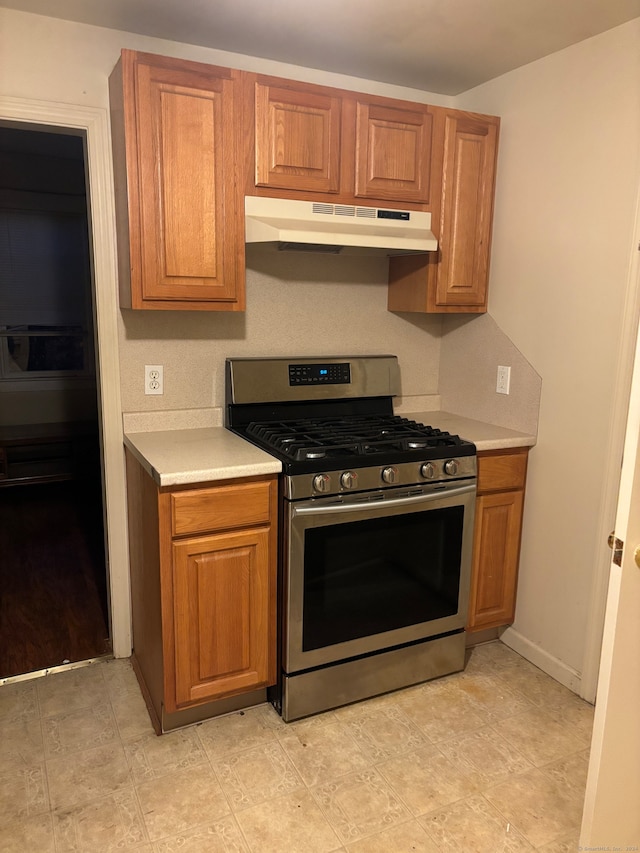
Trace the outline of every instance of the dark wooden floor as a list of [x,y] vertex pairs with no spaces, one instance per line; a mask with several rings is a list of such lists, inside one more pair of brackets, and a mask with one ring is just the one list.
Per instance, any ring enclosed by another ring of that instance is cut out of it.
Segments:
[[0,678],[100,656],[109,650],[105,558],[100,490],[95,484],[76,481],[0,488]]

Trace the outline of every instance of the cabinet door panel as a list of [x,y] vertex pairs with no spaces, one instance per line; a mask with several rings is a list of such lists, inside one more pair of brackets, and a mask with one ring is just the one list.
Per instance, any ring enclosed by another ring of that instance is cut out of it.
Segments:
[[357,102],[356,152],[356,196],[375,199],[429,203],[432,124],[432,117],[427,108],[395,108],[362,101]]
[[136,259],[132,255],[132,276],[139,275],[142,301],[236,301],[239,276],[236,241],[238,216],[232,161],[234,154],[234,80],[140,63],[136,67],[136,120],[139,174],[138,199],[139,209],[140,269],[136,269]]
[[267,528],[187,540],[173,545],[173,571],[175,639],[176,706],[180,707],[266,686],[275,680],[274,649],[270,648],[274,614],[271,604],[273,596],[269,554],[269,532]]
[[440,239],[440,260],[436,296],[437,305],[485,306],[489,263],[497,140],[497,122],[483,121],[464,114],[455,114],[446,116],[445,127],[442,217]]
[[305,87],[290,89],[256,83],[255,90],[256,129],[256,185],[294,190],[334,193],[339,189],[340,163],[341,98],[313,91]]
[[469,629],[488,628],[510,624],[514,617],[517,574],[524,495],[522,491],[514,491],[501,494],[480,496],[476,503],[476,512],[469,622]]

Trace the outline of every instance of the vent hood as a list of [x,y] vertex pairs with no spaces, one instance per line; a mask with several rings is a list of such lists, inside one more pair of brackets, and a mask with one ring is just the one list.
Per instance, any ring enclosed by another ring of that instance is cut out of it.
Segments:
[[437,249],[437,241],[431,230],[431,213],[337,204],[248,196],[245,201],[246,244],[272,244],[281,249],[337,253],[341,252],[382,253],[389,255],[430,252]]

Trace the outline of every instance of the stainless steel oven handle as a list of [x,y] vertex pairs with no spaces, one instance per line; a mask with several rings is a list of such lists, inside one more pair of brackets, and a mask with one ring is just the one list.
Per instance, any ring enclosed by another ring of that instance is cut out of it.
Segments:
[[448,498],[475,493],[476,487],[475,483],[471,485],[467,485],[460,487],[453,487],[414,496],[370,501],[358,501],[347,503],[336,503],[324,504],[310,503],[298,504],[293,507],[294,515],[316,515],[332,513],[339,514],[354,512],[362,512],[378,510],[382,507],[389,508],[404,506],[414,506],[446,497]]

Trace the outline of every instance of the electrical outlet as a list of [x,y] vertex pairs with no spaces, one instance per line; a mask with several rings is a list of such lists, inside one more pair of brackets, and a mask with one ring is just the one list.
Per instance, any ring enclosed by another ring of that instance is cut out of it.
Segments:
[[497,379],[496,392],[502,394],[508,395],[510,392],[510,376],[511,366],[498,366],[497,373]]
[[163,395],[163,365],[145,365],[145,395]]

